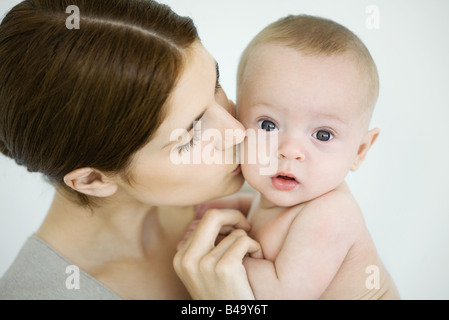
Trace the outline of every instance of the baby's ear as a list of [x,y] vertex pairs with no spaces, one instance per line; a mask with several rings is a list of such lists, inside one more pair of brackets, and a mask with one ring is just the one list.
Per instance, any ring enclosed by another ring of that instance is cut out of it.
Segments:
[[379,129],[375,128],[367,132],[360,145],[355,159],[353,164],[351,168],[352,171],[356,171],[359,167],[365,158],[368,152],[368,151],[374,143],[378,137],[380,133]]

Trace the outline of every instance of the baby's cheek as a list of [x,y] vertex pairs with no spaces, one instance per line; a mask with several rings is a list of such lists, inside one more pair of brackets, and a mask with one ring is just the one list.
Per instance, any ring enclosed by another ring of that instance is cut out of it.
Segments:
[[259,173],[259,166],[254,164],[250,164],[245,163],[241,164],[242,173],[247,183],[257,190],[260,184],[260,181],[261,177]]
[[329,158],[330,161],[327,161],[320,166],[315,168],[315,177],[318,179],[314,179],[317,184],[322,186],[329,190],[324,191],[328,191],[336,187],[343,182],[349,171],[348,166],[348,162],[342,159],[334,158],[332,162],[332,158]]
[[[246,181],[251,180],[252,180],[254,176],[253,172],[254,170],[254,165],[250,165],[245,161],[242,164],[241,162],[241,167],[242,173]],[[244,159],[246,160],[248,159]]]

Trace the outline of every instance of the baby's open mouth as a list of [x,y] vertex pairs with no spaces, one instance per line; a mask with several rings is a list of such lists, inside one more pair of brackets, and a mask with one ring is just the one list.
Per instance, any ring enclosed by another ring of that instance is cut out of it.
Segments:
[[279,175],[276,177],[280,179],[291,180],[295,181],[297,180],[293,177],[291,177],[280,175]]
[[271,178],[272,185],[277,189],[279,190],[286,191],[290,191],[294,189],[299,183],[293,175],[288,175],[281,173]]

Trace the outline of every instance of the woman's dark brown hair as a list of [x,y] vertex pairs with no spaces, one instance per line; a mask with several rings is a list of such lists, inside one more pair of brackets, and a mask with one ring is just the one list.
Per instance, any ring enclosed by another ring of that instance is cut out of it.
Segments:
[[[78,168],[91,167],[103,172],[123,174],[129,166],[132,155],[148,142],[165,117],[163,107],[183,68],[185,51],[198,38],[197,31],[191,19],[178,16],[168,6],[147,0],[27,0],[14,7],[5,17],[0,26],[0,152],[14,159],[18,164],[26,166],[30,172],[41,172],[60,189],[76,194],[78,202],[83,205],[92,205],[92,199],[65,186],[63,180],[66,174]],[[69,5],[77,5],[80,13],[80,29],[68,29],[65,22],[70,15],[65,11]]]

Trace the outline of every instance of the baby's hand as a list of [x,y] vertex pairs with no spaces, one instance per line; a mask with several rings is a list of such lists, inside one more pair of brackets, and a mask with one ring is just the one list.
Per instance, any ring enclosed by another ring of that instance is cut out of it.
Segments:
[[[186,242],[197,227],[205,213],[201,213],[201,218],[193,220],[189,226],[184,236],[183,240],[180,241],[177,246],[177,248],[178,252],[181,248]],[[222,226],[215,240],[215,247],[219,243],[228,235],[237,228],[231,225],[224,225],[226,226]]]
[[[178,251],[196,228],[201,220],[208,210],[213,209],[231,209],[239,211],[246,217],[248,213],[255,195],[249,192],[247,193],[240,193],[219,199],[210,201],[199,205],[195,206],[195,219],[192,221],[187,230],[182,241],[178,242],[177,249]],[[233,226],[222,226],[215,242],[215,246],[225,237],[237,228]]]

